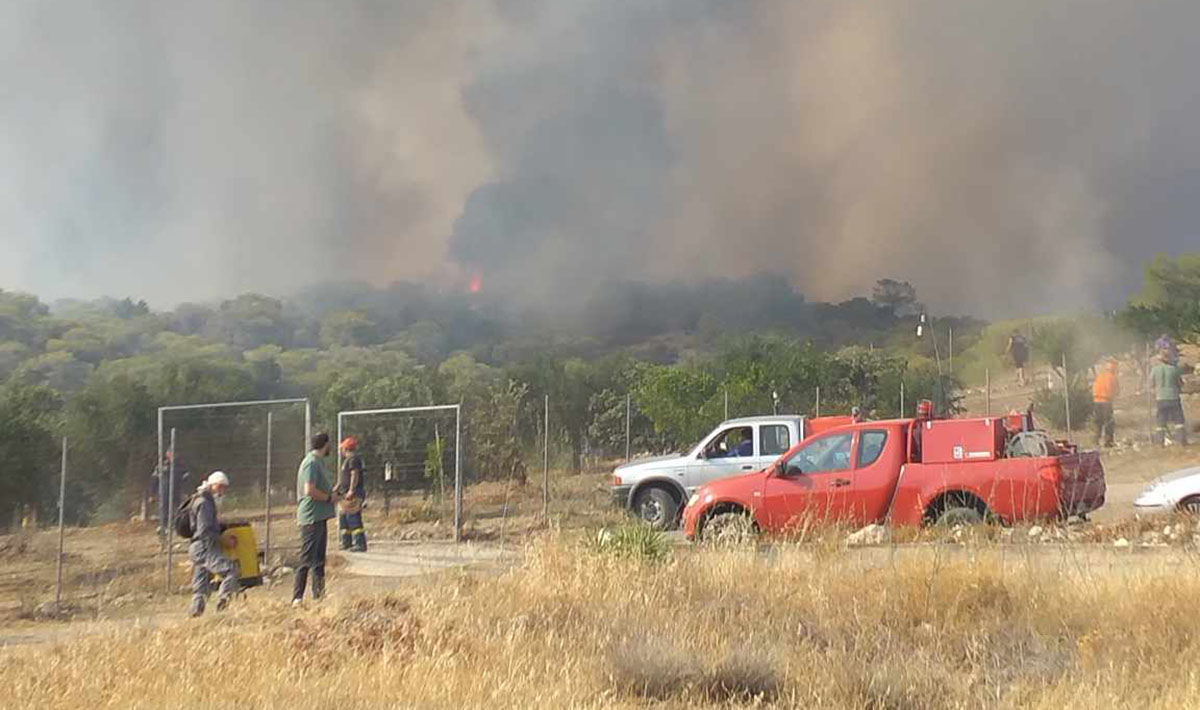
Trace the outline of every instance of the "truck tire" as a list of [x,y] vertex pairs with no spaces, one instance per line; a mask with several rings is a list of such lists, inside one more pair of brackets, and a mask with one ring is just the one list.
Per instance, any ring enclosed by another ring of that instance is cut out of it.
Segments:
[[702,542],[717,545],[741,545],[754,541],[757,537],[754,521],[749,515],[743,512],[728,512],[718,514],[705,521],[701,529],[700,536]]
[[641,490],[634,499],[633,510],[638,519],[652,528],[658,530],[668,530],[675,527],[678,519],[678,511],[679,507],[674,498],[669,492],[661,488],[654,487]]
[[940,526],[947,527],[979,525],[985,523],[985,518],[979,511],[974,508],[956,505],[944,509],[937,518],[936,524]]

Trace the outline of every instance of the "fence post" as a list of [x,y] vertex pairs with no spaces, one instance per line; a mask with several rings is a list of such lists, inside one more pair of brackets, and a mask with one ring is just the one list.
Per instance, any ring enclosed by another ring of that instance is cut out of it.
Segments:
[[[161,511],[163,497],[167,492],[167,485],[163,477],[165,473],[162,465],[164,454],[164,409],[160,407],[157,411],[157,457],[155,467],[158,477],[158,503]],[[166,546],[170,541],[168,532],[165,528],[166,522],[160,518],[157,525],[162,532],[160,536],[160,552],[165,552]]]
[[267,416],[266,441],[265,497],[265,532],[264,561],[269,567],[270,563],[271,541],[271,485],[272,463],[273,412],[268,411]]
[[55,608],[61,605],[64,556],[64,519],[65,497],[65,482],[67,471],[67,449],[68,441],[65,435],[62,440],[62,453],[60,477],[60,483],[58,533],[58,552],[56,578]]
[[904,419],[905,415],[905,385],[903,380],[901,380],[899,389],[900,391],[900,410],[899,417]]
[[985,368],[985,416],[990,417],[991,409],[991,387],[990,368]]
[[167,486],[168,502],[167,508],[168,516],[165,527],[164,536],[166,548],[166,564],[164,572],[165,586],[165,591],[169,595],[171,591],[173,555],[173,548],[171,536],[174,530],[175,500],[174,494],[175,490],[176,440],[176,429],[172,428],[170,432],[170,459],[167,469],[168,482]]
[[455,490],[454,513],[454,539],[456,543],[462,541],[463,515],[463,502],[461,460],[461,403],[456,408],[455,449]]
[[1070,405],[1070,381],[1067,363],[1066,353],[1064,352],[1062,357],[1063,377],[1064,385],[1063,390],[1064,394],[1065,412],[1067,440],[1069,441],[1072,437],[1071,414]]
[[543,518],[548,524],[549,520],[549,460],[548,456],[549,444],[549,397],[547,393],[544,398],[544,410],[543,433],[544,446],[543,455],[543,507],[542,512]]
[[626,402],[626,416],[625,439],[625,461],[629,462],[631,458],[631,394],[627,393]]
[[815,415],[818,419],[821,415],[821,390],[819,386],[816,387],[815,402]]
[[954,354],[954,345],[953,330],[952,326],[948,328],[948,364],[949,370],[953,373],[954,368],[953,364]]
[[724,420],[729,420],[729,403],[728,390],[727,385],[723,387],[724,399]]

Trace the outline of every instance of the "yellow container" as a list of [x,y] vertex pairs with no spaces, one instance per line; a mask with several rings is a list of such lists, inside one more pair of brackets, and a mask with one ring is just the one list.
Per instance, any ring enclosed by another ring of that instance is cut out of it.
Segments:
[[[239,562],[240,568],[240,583],[242,587],[250,587],[262,585],[262,578],[257,541],[253,528],[249,522],[232,522],[225,525],[221,543],[223,552],[226,556]],[[236,543],[230,547],[227,543],[230,536],[234,538]]]

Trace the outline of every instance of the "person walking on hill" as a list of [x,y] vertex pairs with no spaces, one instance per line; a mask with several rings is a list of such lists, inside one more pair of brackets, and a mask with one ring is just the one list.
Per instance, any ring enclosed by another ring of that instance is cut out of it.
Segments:
[[1187,445],[1187,433],[1181,399],[1182,381],[1183,376],[1193,371],[1192,366],[1179,364],[1178,359],[1168,348],[1160,351],[1159,361],[1152,369],[1150,375],[1150,386],[1156,397],[1156,415],[1155,442],[1161,446],[1167,443],[1168,429],[1170,429],[1170,440],[1181,445]]
[[362,513],[366,494],[364,479],[365,471],[362,457],[358,453],[358,441],[353,437],[347,437],[340,444],[340,449],[344,458],[344,462],[340,470],[336,492],[339,497],[339,528],[341,539],[341,549],[356,552],[367,552],[367,543]]
[[[229,477],[224,473],[216,470],[198,488],[188,509],[191,517],[192,536],[189,548],[189,557],[193,565],[193,596],[190,613],[192,617],[202,616],[210,591],[211,574],[219,574],[222,578],[218,594],[217,611],[225,609],[233,595],[240,590],[240,572],[238,562],[224,555],[221,544],[223,529],[219,519],[219,503],[229,486]],[[236,540],[230,540],[228,546],[236,545]]]
[[334,488],[325,468],[325,460],[331,449],[329,435],[320,432],[312,438],[311,449],[299,466],[297,480],[297,521],[300,528],[301,540],[300,562],[296,571],[293,590],[293,605],[302,604],[310,572],[312,576],[312,594],[314,601],[323,598],[325,585],[325,568],[328,527],[328,520],[334,516]]
[[1115,439],[1115,432],[1114,403],[1119,393],[1119,365],[1115,359],[1109,359],[1104,364],[1093,384],[1093,400],[1094,406],[1093,413],[1095,425],[1096,446],[1113,447]]
[[1010,335],[1005,348],[1005,354],[1011,357],[1014,366],[1016,370],[1019,385],[1023,386],[1026,384],[1025,369],[1029,356],[1029,346],[1025,337],[1019,333],[1019,331],[1014,330]]

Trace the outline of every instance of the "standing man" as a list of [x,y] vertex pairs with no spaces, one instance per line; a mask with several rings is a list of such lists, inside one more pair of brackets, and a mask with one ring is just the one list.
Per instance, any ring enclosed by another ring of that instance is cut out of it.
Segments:
[[295,575],[293,594],[293,606],[302,604],[310,569],[312,574],[312,595],[314,600],[319,600],[324,595],[326,553],[328,528],[327,521],[334,516],[334,492],[332,483],[326,471],[325,460],[331,450],[329,436],[324,433],[319,433],[313,437],[310,451],[299,466],[297,481],[297,519],[301,535],[301,559]]
[[[218,597],[217,611],[225,610],[232,596],[238,592],[240,572],[238,562],[224,555],[221,546],[222,527],[218,515],[219,502],[229,486],[229,477],[224,473],[216,470],[198,488],[189,508],[193,533],[189,550],[189,557],[193,565],[193,597],[190,614],[194,618],[203,614],[210,591],[210,576],[215,573],[222,576]],[[236,545],[236,538],[231,537],[227,542],[229,547]]]
[[1005,350],[1005,354],[1010,356],[1017,373],[1018,381],[1019,385],[1024,386],[1026,383],[1025,372],[1025,368],[1029,355],[1029,348],[1027,340],[1015,329],[1010,335]]
[[357,453],[358,443],[354,437],[347,437],[340,444],[340,449],[344,458],[344,462],[340,470],[336,492],[339,497],[339,528],[341,536],[341,549],[356,552],[365,552],[367,548],[362,512],[365,499],[364,466],[362,457]]
[[1113,447],[1115,438],[1115,423],[1113,405],[1119,393],[1119,383],[1118,379],[1119,367],[1116,359],[1107,359],[1093,384],[1094,420],[1095,424],[1096,446]]
[[1192,371],[1192,366],[1179,364],[1177,357],[1168,349],[1160,350],[1159,361],[1152,369],[1150,375],[1150,386],[1155,395],[1156,403],[1156,417],[1155,442],[1161,446],[1166,444],[1169,427],[1172,441],[1181,445],[1187,445],[1187,434],[1181,400],[1182,376]]

